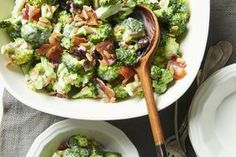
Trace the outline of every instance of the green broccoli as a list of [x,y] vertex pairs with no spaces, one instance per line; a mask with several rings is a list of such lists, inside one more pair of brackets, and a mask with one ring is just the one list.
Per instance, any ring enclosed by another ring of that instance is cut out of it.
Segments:
[[68,143],[70,147],[78,146],[81,147],[87,147],[89,145],[89,141],[87,137],[85,136],[79,135],[75,135],[77,136],[73,136],[69,138]]
[[56,67],[45,58],[42,57],[41,59],[41,63],[36,64],[34,68],[30,70],[29,75],[28,83],[28,87],[33,90],[38,90],[42,89],[50,84],[55,82],[57,77],[55,72],[54,69]]
[[119,2],[121,0],[99,0],[99,5],[102,6],[113,5]]
[[123,2],[123,6],[120,12],[118,12],[118,14],[114,17],[112,18],[118,22],[122,21],[128,17],[132,12],[133,14],[133,11],[136,5],[136,2],[133,0],[127,0]]
[[97,147],[93,146],[92,146],[92,149],[90,157],[104,157],[103,153],[104,152]]
[[79,61],[79,60],[71,55],[66,51],[65,50],[62,56],[62,64],[63,62],[68,69],[69,70],[74,72],[78,72],[78,71],[82,70],[82,69],[84,65],[85,61],[84,59]]
[[20,20],[11,18],[9,19],[8,19],[0,21],[0,28],[2,29],[6,29],[7,31],[7,32],[12,39],[16,39],[20,37],[21,37],[21,30],[22,24]]
[[116,41],[123,41],[127,43],[132,41],[136,41],[141,38],[145,36],[145,30],[144,26],[142,22],[136,19],[132,18],[129,18],[123,21],[123,22],[119,24],[114,27],[114,34]]
[[71,40],[71,38],[69,37],[64,37],[63,39],[62,37],[61,44],[60,45],[65,48],[68,49],[69,49],[73,46]]
[[2,54],[7,54],[10,59],[12,63],[20,65],[24,64],[31,61],[33,57],[34,52],[30,45],[23,39],[18,38],[13,42],[9,43],[6,45],[2,46],[1,50]]
[[173,82],[173,76],[172,72],[166,69],[162,69],[157,66],[152,66],[151,69],[151,77],[153,81],[153,87],[155,92],[159,94],[160,94],[164,93],[167,89],[168,85],[172,80]]
[[173,37],[171,37],[167,35],[162,35],[162,40],[158,49],[157,54],[158,56],[162,56],[162,58],[166,59],[170,59],[170,57],[172,57],[174,55],[180,54],[179,53],[180,46],[179,43],[177,43],[175,38]]
[[106,19],[116,14],[121,11],[122,11],[123,4],[119,2],[117,3],[112,5],[104,6],[99,7],[96,11],[95,11],[98,18],[104,21],[106,21]]
[[74,4],[75,4],[79,6],[87,5],[91,5],[91,0],[72,0]]
[[64,94],[62,95],[67,94],[71,91],[71,87],[74,86],[78,87],[80,88],[82,84],[82,79],[80,75],[76,73],[69,71],[66,66],[62,63],[58,66],[57,73],[57,81],[54,85],[54,90],[58,92],[56,93]]
[[85,87],[81,89],[82,90],[71,98],[75,98],[73,99],[81,98],[96,98],[97,96],[97,89],[95,85],[91,83],[89,83],[89,84],[85,86]]
[[68,148],[64,151],[63,156],[64,157],[89,157],[90,153],[88,149],[77,147],[71,147],[73,148]]
[[31,5],[35,5],[40,6],[44,4],[55,4],[53,3],[57,2],[57,0],[27,0]]
[[64,11],[59,12],[57,16],[58,22],[62,24],[63,27],[67,24],[69,19],[72,18],[72,17],[71,13],[70,13],[65,10],[62,10]]
[[104,155],[104,157],[121,157],[123,156],[119,153],[109,152],[105,152]]
[[117,60],[125,65],[130,66],[134,66],[136,64],[138,56],[136,50],[134,49],[130,49],[118,48],[120,49],[116,49],[116,52]]
[[115,80],[118,76],[118,70],[120,69],[120,65],[116,64],[111,66],[106,65],[101,63],[98,68],[98,75],[102,80],[109,81],[109,82]]
[[121,86],[117,86],[113,88],[114,93],[115,91],[116,98],[123,99],[125,99],[129,97],[129,95],[125,89],[123,89],[125,88]]
[[49,25],[45,28],[36,23],[30,23],[23,25],[21,29],[21,35],[23,39],[24,39],[31,44],[32,44],[33,47],[38,47],[43,44],[47,42],[48,42],[50,36],[52,31],[52,27],[53,26]]
[[101,25],[96,29],[94,33],[93,33],[88,36],[88,40],[93,43],[96,43],[101,42],[112,36],[113,36],[113,32],[112,28],[110,24],[104,24],[102,25]]
[[189,20],[189,14],[185,12],[186,13],[177,13],[172,16],[169,22],[169,30],[170,34],[171,34],[177,37],[183,34],[187,31],[187,24]]
[[154,9],[155,7],[154,3],[151,2],[151,0],[135,0],[137,4],[141,4],[146,6],[150,8],[150,9]]
[[190,15],[187,2],[186,0],[161,0],[159,4],[159,8],[156,8],[154,12],[157,16],[159,20],[160,21],[166,25],[169,32],[171,34],[177,37],[181,36],[187,29],[187,24],[189,20]]

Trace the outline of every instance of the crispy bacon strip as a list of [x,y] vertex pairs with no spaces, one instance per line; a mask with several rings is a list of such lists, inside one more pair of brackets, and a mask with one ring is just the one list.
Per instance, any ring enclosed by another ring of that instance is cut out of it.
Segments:
[[41,9],[39,7],[35,6],[31,6],[31,5],[27,3],[26,5],[25,3],[25,7],[22,11],[22,15],[23,19],[27,20],[31,20],[38,21],[41,16]]
[[63,49],[60,45],[61,37],[59,34],[52,34],[49,40],[49,43],[41,45],[42,46],[38,49],[36,49],[36,55],[41,56],[45,56],[52,61],[56,63],[59,63],[61,58],[61,55],[63,51]]
[[111,65],[115,63],[116,61],[116,56],[114,50],[114,41],[111,39],[109,39],[103,42],[98,43],[96,46],[96,50],[99,52],[103,59],[102,62],[103,62],[108,65]]
[[174,77],[175,80],[179,80],[183,78],[184,78],[187,73],[185,69],[186,65],[184,60],[178,56],[174,56],[171,58],[172,59],[168,61],[167,67],[172,73],[173,71]]
[[105,85],[105,84],[101,79],[97,78],[96,77],[96,81],[100,88],[110,100],[114,100],[115,98],[115,93],[112,89]]
[[72,42],[73,46],[78,46],[82,43],[88,43],[87,39],[83,37],[78,37],[74,36],[72,39]]
[[135,71],[131,68],[130,67],[122,66],[120,70],[119,69],[118,74],[124,77],[124,80],[122,82],[123,85],[126,85],[131,78],[135,75]]

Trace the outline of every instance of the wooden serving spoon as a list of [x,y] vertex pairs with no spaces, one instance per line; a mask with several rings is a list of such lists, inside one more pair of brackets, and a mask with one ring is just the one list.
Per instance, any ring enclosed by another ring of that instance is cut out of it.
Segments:
[[149,115],[149,119],[155,144],[156,148],[157,156],[160,157],[167,157],[167,152],[166,150],[164,137],[158,112],[157,105],[157,104],[154,98],[154,94],[153,90],[152,83],[150,76],[150,67],[152,59],[154,55],[157,50],[160,40],[160,31],[159,24],[157,18],[154,13],[150,9],[145,6],[141,5],[138,5],[134,11],[133,15],[131,16],[133,17],[142,21],[143,21],[149,40],[149,45],[147,49],[141,54],[144,54],[140,59],[137,64],[135,68],[135,70],[140,78],[145,97],[146,101],[147,108]]

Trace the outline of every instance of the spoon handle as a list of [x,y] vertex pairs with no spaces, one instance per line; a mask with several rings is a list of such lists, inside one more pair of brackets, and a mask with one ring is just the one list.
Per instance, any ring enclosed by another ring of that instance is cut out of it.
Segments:
[[138,74],[140,78],[145,97],[147,108],[149,115],[149,119],[152,132],[156,148],[157,157],[167,157],[167,152],[166,150],[164,137],[162,129],[161,124],[159,117],[158,109],[157,108],[157,104],[154,98],[154,96],[152,84],[149,71],[148,68],[143,67],[138,70]]

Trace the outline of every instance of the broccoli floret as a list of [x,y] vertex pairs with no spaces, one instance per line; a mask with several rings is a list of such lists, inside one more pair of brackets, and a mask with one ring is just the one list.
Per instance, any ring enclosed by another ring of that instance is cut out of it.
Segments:
[[113,88],[114,93],[115,91],[116,98],[123,99],[125,99],[129,97],[129,95],[125,89],[123,89],[125,88],[121,86],[117,86]]
[[66,37],[62,38],[61,42],[61,46],[67,49],[69,49],[73,46],[71,40],[71,38],[69,37]]
[[78,146],[81,147],[87,147],[89,145],[89,141],[87,137],[85,136],[79,135],[75,135],[77,136],[73,136],[69,138],[68,143],[70,147]]
[[136,0],[137,4],[141,4],[146,6],[152,9],[156,8],[155,7],[154,3],[151,2],[151,0]]
[[187,24],[189,20],[189,14],[187,13],[178,13],[174,14],[171,18],[169,22],[169,32],[173,35],[177,37],[181,35],[185,32],[187,31]]
[[62,63],[58,66],[57,74],[58,78],[56,83],[55,83],[53,88],[54,88],[55,91],[57,91],[57,93],[64,94],[62,95],[66,94],[71,91],[71,88],[72,86],[81,87],[82,83],[82,79],[81,76],[76,73],[69,71],[66,66]]
[[96,11],[95,11],[98,18],[104,21],[106,21],[106,19],[116,14],[121,11],[122,11],[123,4],[119,2],[117,3],[112,5],[104,6],[99,7]]
[[104,155],[104,157],[122,157],[120,153],[110,152],[105,152]]
[[31,5],[35,5],[40,6],[44,4],[53,4],[58,0],[28,0],[28,1]]
[[69,70],[74,72],[78,72],[79,71],[83,68],[85,61],[84,59],[79,61],[79,60],[71,55],[66,51],[65,51],[62,56],[62,64],[63,62],[68,69]]
[[92,149],[92,151],[90,157],[104,157],[103,152],[97,147],[93,146]]
[[120,68],[120,66],[118,64],[110,66],[106,65],[101,63],[98,68],[98,76],[103,80],[110,81],[115,80],[118,76],[118,71]]
[[52,28],[49,24],[47,27],[43,27],[38,24],[34,23],[29,23],[24,25],[23,25],[21,29],[21,35],[24,39],[35,47],[38,47],[43,44],[47,42],[48,41],[52,31]]
[[119,61],[125,65],[130,66],[134,66],[136,64],[138,56],[136,50],[134,49],[130,49],[118,48],[120,49],[116,49],[116,54],[118,62]]
[[105,25],[101,25],[95,30],[96,31],[88,36],[88,40],[93,43],[96,43],[101,42],[105,40],[109,37],[113,36],[113,31],[111,25],[107,24],[103,24]]
[[55,82],[57,76],[54,70],[55,66],[51,63],[45,58],[42,57],[41,59],[41,63],[36,64],[34,68],[29,72],[28,87],[33,90],[38,90],[42,89],[50,84]]
[[0,28],[2,29],[6,29],[7,31],[7,32],[12,39],[15,39],[21,37],[21,30],[22,24],[20,20],[11,18],[9,19],[8,19],[0,21]]
[[91,3],[91,0],[73,0],[73,3],[79,6],[88,5],[92,4]]
[[97,96],[97,89],[95,85],[91,83],[89,84],[83,88],[81,90],[79,93],[73,96],[74,99],[81,98],[96,98]]
[[113,5],[119,2],[121,0],[99,0],[99,4],[100,6]]
[[118,22],[122,21],[128,17],[132,12],[133,14],[133,11],[136,5],[136,2],[133,0],[127,0],[123,2],[123,6],[120,12],[114,17],[112,18]]
[[70,13],[65,10],[64,10],[60,12],[59,12],[57,17],[58,21],[59,22],[63,25],[61,26],[65,26],[68,22],[68,20],[72,18],[72,17],[71,13]]
[[186,32],[187,28],[186,26],[189,20],[190,15],[188,7],[187,2],[186,0],[161,0],[159,4],[159,6],[160,8],[154,11],[160,21],[167,25],[167,28],[170,34],[171,33],[173,35],[177,37],[180,36],[185,32]]
[[88,149],[77,147],[71,147],[73,148],[68,148],[64,151],[63,156],[64,157],[89,157],[90,154]]
[[172,72],[166,69],[159,68],[158,66],[152,66],[151,69],[151,77],[153,80],[153,86],[156,93],[160,94],[164,93],[167,89],[168,84],[173,80],[173,76]]
[[0,28],[2,29],[7,28],[11,26],[11,24],[10,20],[4,20],[0,21]]
[[10,59],[12,63],[20,65],[24,64],[31,61],[33,57],[33,52],[34,52],[30,45],[24,40],[19,38],[14,41],[16,42],[12,42],[4,46],[2,46],[1,50],[2,54],[7,54]]
[[166,59],[168,59],[174,55],[175,55],[179,54],[179,50],[180,46],[179,43],[177,43],[175,38],[165,35],[162,35],[162,39],[159,49],[158,47],[157,55],[161,56]]
[[144,26],[142,22],[136,19],[132,18],[129,18],[125,20],[120,24],[116,25],[114,28],[114,34],[116,41],[123,41],[127,43],[132,41],[136,41],[140,38],[145,36],[145,31]]
[[45,4],[41,6],[41,16],[46,18],[51,19],[53,18],[55,12],[59,6],[58,5],[54,6],[46,4]]

